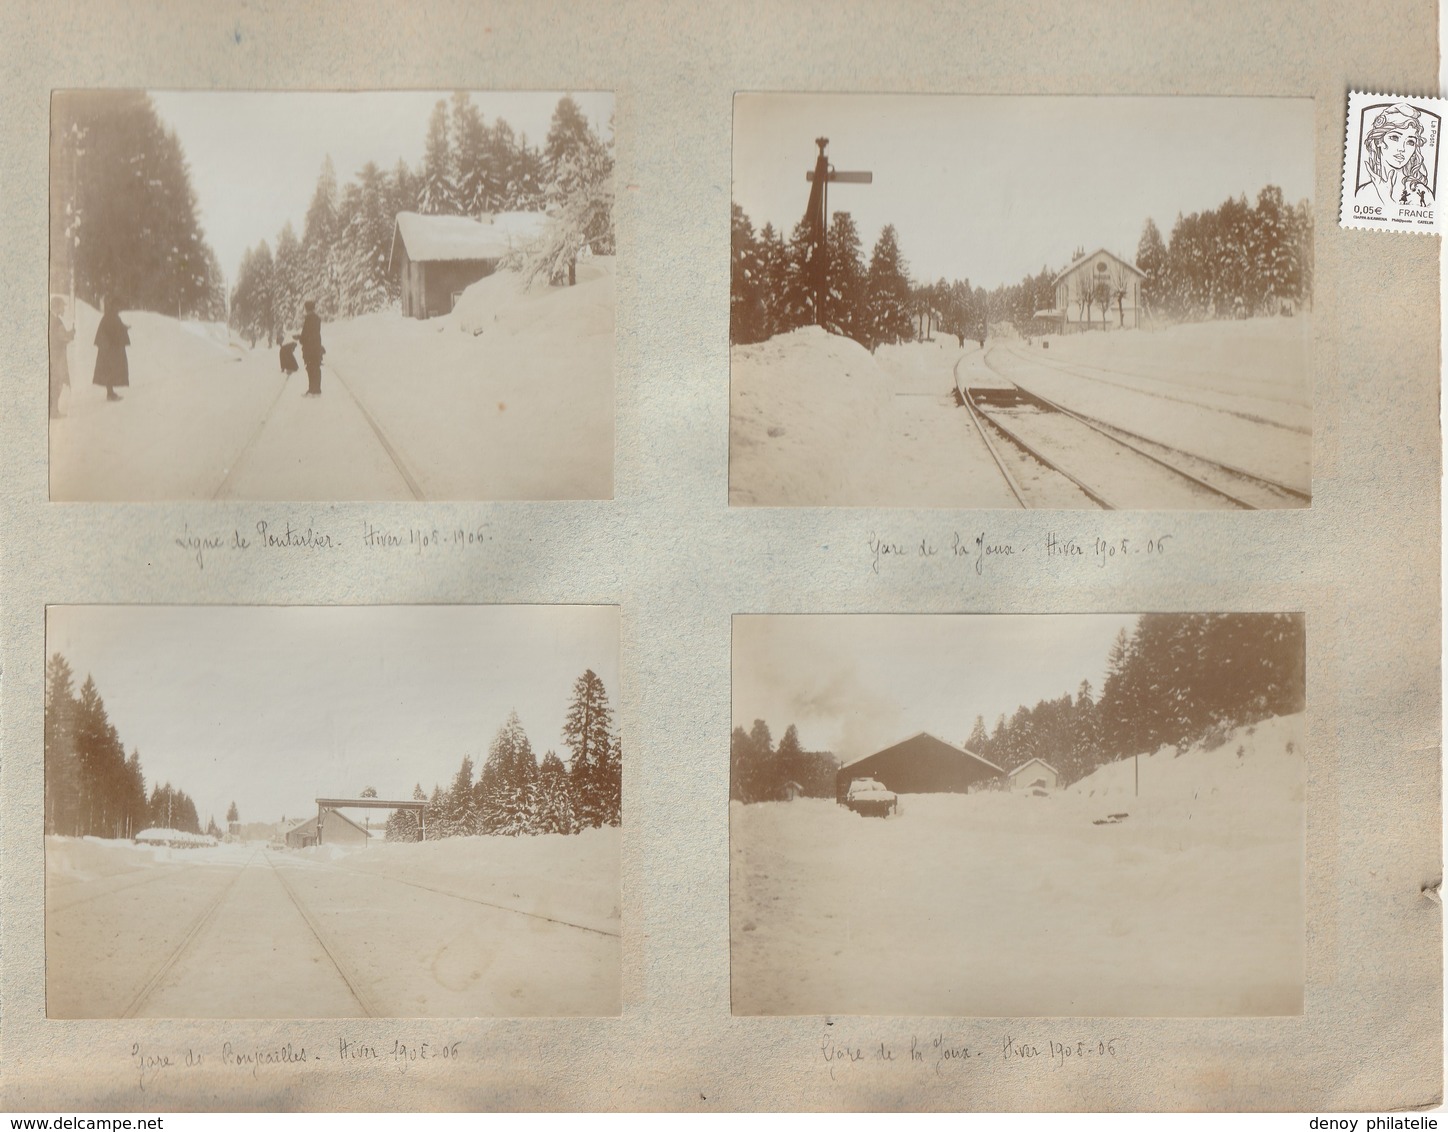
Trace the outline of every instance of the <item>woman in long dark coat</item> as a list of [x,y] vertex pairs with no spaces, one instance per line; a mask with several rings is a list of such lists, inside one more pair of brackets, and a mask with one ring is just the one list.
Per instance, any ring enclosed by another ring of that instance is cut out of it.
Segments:
[[107,401],[118,401],[122,399],[115,393],[116,386],[125,387],[129,385],[126,348],[129,344],[128,328],[121,322],[114,298],[108,299],[104,303],[105,311],[100,321],[95,339],[97,354],[93,383],[107,388]]

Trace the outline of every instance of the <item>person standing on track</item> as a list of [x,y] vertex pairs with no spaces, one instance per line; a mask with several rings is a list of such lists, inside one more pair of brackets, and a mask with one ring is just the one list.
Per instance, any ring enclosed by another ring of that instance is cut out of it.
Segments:
[[129,386],[127,354],[126,350],[130,343],[127,326],[120,321],[117,301],[114,296],[107,296],[103,301],[104,313],[100,321],[95,339],[97,355],[93,379],[93,384],[106,387],[106,401],[121,401],[120,397],[115,393],[115,388]]
[[315,311],[315,301],[307,300],[304,305],[305,312],[302,330],[298,338],[302,350],[303,360],[308,376],[308,388],[304,396],[321,396],[321,364],[325,351],[321,339],[321,320]]

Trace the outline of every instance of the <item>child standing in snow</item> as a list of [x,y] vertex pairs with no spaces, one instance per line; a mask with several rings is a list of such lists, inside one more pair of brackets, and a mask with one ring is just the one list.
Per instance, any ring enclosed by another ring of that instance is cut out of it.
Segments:
[[294,339],[290,342],[286,342],[280,335],[278,340],[280,345],[279,358],[280,368],[284,375],[288,377],[292,374],[298,372],[299,367],[295,355],[298,340]]

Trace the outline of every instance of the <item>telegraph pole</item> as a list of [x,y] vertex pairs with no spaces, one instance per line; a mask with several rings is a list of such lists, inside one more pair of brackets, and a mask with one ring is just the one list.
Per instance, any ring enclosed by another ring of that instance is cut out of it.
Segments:
[[872,171],[836,171],[828,160],[825,151],[830,139],[826,137],[818,137],[814,140],[819,150],[814,169],[806,171],[806,180],[812,184],[805,219],[811,245],[811,274],[813,285],[816,324],[824,326],[824,300],[828,293],[827,234],[828,229],[827,186],[830,182],[842,183],[871,184],[874,177]]

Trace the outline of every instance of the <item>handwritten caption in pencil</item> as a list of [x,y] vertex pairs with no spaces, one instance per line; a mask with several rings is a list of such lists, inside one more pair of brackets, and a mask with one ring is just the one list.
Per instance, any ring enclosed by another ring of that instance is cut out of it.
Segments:
[[456,1062],[465,1055],[462,1040],[409,1040],[362,1041],[340,1035],[335,1044],[309,1045],[290,1041],[262,1046],[227,1039],[217,1046],[189,1046],[184,1049],[164,1050],[132,1043],[129,1048],[129,1061],[137,1076],[138,1088],[143,1092],[164,1075],[208,1068],[257,1077],[280,1070],[316,1067],[325,1064],[374,1065],[380,1069],[390,1067],[404,1072],[421,1063]]
[[349,535],[326,529],[312,522],[275,521],[262,519],[248,526],[234,527],[228,530],[199,531],[186,524],[182,532],[173,538],[173,545],[188,556],[198,570],[203,570],[219,556],[247,555],[254,557],[268,553],[327,555],[336,552],[353,554],[375,552],[422,554],[454,549],[475,548],[494,541],[486,526],[416,527],[383,528],[367,521]]
[[1009,1033],[997,1039],[985,1039],[978,1043],[960,1040],[941,1032],[925,1038],[913,1034],[907,1042],[881,1040],[871,1043],[855,1044],[827,1034],[818,1045],[819,1058],[829,1067],[831,1079],[836,1081],[840,1070],[858,1066],[902,1066],[939,1075],[961,1067],[1027,1063],[1057,1069],[1073,1064],[1117,1061],[1124,1053],[1124,1039],[1114,1036],[1084,1038],[1073,1036],[1023,1038]]
[[955,531],[943,539],[932,536],[903,539],[888,538],[871,531],[864,543],[870,570],[880,576],[896,562],[929,560],[948,563],[982,576],[1025,560],[1045,560],[1052,563],[1088,565],[1100,569],[1137,559],[1164,559],[1173,553],[1174,535],[1161,533],[1145,536],[1064,535],[1053,531],[1032,540],[1007,540],[982,531],[970,535]]

